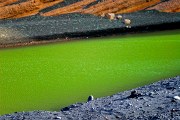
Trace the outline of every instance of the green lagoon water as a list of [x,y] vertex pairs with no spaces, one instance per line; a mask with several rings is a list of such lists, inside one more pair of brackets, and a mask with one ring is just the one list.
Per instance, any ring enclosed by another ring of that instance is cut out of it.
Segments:
[[141,34],[120,36],[115,38],[103,38],[105,39],[98,38],[94,40],[82,40],[78,41],[61,43],[18,48],[0,49],[0,115],[17,111],[42,110],[58,110],[63,107],[72,104],[72,103],[86,101],[88,96],[91,94],[96,97],[100,97],[114,94],[121,91],[131,89],[140,86],[145,85],[164,78],[180,75],[180,30],[173,31],[168,31],[156,33],[147,33]]

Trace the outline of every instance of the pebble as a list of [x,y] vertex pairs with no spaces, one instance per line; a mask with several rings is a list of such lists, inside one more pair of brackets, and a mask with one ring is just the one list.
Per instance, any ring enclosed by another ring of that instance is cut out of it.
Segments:
[[155,92],[150,92],[148,95],[150,96],[155,95]]
[[58,116],[53,119],[60,119],[62,118]]
[[137,98],[142,95],[135,90],[133,91],[132,91],[129,97],[130,98]]
[[118,19],[122,19],[124,17],[121,15],[117,15],[116,19],[117,18]]
[[127,25],[130,25],[131,24],[131,20],[129,19],[124,19],[124,23]]
[[114,13],[107,13],[106,16],[111,20],[115,20],[115,16],[116,17]]
[[180,100],[180,97],[178,96],[174,96],[173,98],[177,100]]
[[126,26],[126,28],[131,28],[130,23],[131,25],[131,20],[129,19],[124,19],[124,23]]
[[93,101],[94,99],[95,98],[91,95],[89,96],[87,101],[90,102],[88,101]]

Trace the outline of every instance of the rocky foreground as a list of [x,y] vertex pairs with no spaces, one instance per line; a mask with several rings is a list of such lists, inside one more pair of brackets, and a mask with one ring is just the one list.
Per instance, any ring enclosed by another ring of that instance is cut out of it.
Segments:
[[93,100],[93,98],[89,101],[85,103],[80,103],[74,104],[64,108],[59,111],[54,112],[46,111],[39,111],[23,112],[11,114],[3,115],[5,116],[0,116],[0,120],[43,120],[60,119],[64,120],[68,119],[79,120],[83,119],[88,120],[110,120],[114,119],[123,120],[129,119],[127,120],[180,120],[180,76],[160,81],[153,84],[135,89],[128,91],[121,92],[111,96],[100,98]]

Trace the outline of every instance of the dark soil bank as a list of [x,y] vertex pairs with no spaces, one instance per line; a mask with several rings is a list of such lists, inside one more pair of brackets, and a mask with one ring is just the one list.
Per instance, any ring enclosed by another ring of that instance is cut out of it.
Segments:
[[[145,31],[163,30],[178,29],[180,28],[180,13],[164,13],[151,10],[153,11],[143,11],[132,13],[122,14],[123,18],[122,20],[110,20],[107,18],[100,17],[92,15],[74,14],[67,14],[59,16],[48,17],[44,17],[36,15],[34,16],[18,19],[0,20],[0,32],[2,32],[0,35],[0,48],[7,44],[24,43],[28,43],[34,41],[40,41],[44,40],[48,41],[58,39],[62,40],[68,38],[68,39],[75,38],[77,39],[91,37],[99,37],[104,36],[119,35],[127,33],[136,32],[134,33]],[[129,29],[123,22],[124,18],[125,19],[130,19],[132,22]],[[1,34],[4,32],[5,30],[5,34]]]
[[180,120],[180,97],[179,99],[180,93],[180,76],[179,76],[165,80],[146,86],[135,89],[128,91],[123,92],[110,96],[93,100],[86,103],[79,103],[71,105],[62,109],[58,112],[40,111],[24,112],[11,114],[11,115],[8,114],[0,117],[0,120],[42,120],[61,119],[65,120],[67,119],[71,119],[75,120],[79,119],[88,120],[88,119],[95,120],[110,120],[114,119],[127,120],[125,119],[132,120]]

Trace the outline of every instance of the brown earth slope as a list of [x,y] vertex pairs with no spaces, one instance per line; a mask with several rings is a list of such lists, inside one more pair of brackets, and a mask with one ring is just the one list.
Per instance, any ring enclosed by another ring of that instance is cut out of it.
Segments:
[[0,7],[1,7],[14,3],[18,1],[19,0],[0,0]]
[[68,6],[56,9],[46,13],[42,14],[44,16],[52,16],[64,14],[76,12],[80,12],[83,8],[85,6],[91,3],[97,1],[95,0],[83,0],[79,2],[77,2]]
[[121,13],[125,13],[134,12],[140,10],[142,10],[146,8],[155,4],[160,3],[160,0],[148,0],[150,1],[144,0],[130,0],[132,1],[128,0],[107,0],[105,1],[100,4],[95,5],[89,8],[82,11],[82,13],[86,13],[98,15],[109,13],[117,13],[117,14]]
[[148,9],[151,9],[149,10],[154,9],[165,12],[180,12],[180,0],[169,0],[171,1],[164,2]]
[[161,1],[163,0],[99,0],[99,2],[96,0],[82,0],[66,6],[58,8],[55,8],[44,13],[41,13],[40,12],[42,10],[46,8],[51,7],[64,1],[69,1],[67,0],[23,0],[26,2],[21,2],[16,4],[16,2],[21,1],[19,0],[0,0],[0,19],[13,18],[19,18],[34,15],[39,13],[42,17],[43,16],[55,16],[70,13],[78,13],[89,14],[100,15],[108,13],[113,13],[117,14],[134,12],[142,10],[151,10],[153,9],[164,12],[180,12],[180,0],[171,0],[163,2]]
[[26,2],[18,3],[20,4],[15,4],[8,6],[0,7],[0,19],[9,18],[17,18],[29,16],[34,15],[38,13],[39,13],[39,11],[43,9],[54,5],[63,1],[64,0],[27,0]]

